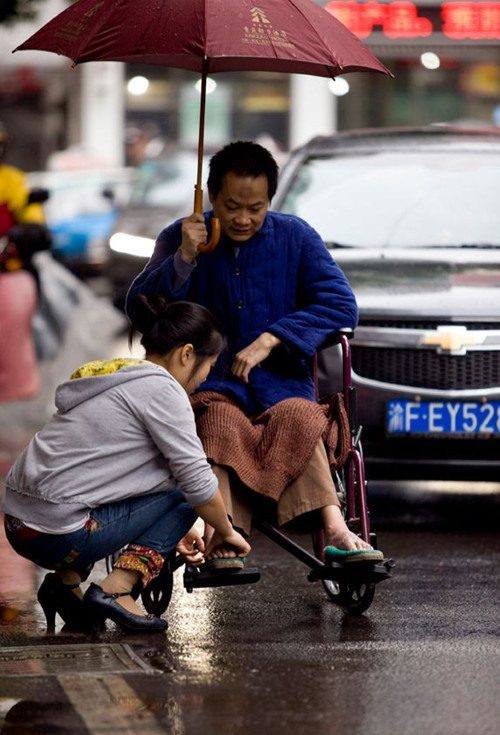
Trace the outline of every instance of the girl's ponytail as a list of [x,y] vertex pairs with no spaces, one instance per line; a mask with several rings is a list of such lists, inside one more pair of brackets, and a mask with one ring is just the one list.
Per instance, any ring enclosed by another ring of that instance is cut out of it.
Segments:
[[221,329],[213,315],[205,308],[195,303],[182,301],[168,303],[164,297],[158,294],[147,297],[143,295],[135,296],[132,303],[131,333],[129,339],[129,344],[132,340],[134,330],[142,334],[141,343],[147,353],[163,355],[167,354],[177,347],[189,343],[193,344],[194,351],[197,364],[207,357],[218,355],[226,346],[226,341]]

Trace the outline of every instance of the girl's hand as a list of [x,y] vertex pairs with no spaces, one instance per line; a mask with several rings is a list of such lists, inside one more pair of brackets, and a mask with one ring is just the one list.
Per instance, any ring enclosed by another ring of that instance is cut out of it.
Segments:
[[190,530],[177,545],[176,548],[177,552],[182,555],[186,562],[191,564],[198,565],[204,563],[204,558],[205,544],[202,537],[194,526]]

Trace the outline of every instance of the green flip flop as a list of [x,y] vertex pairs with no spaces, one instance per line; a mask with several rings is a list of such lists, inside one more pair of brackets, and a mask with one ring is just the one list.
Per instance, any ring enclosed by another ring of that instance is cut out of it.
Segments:
[[324,557],[325,563],[340,562],[378,562],[383,561],[384,556],[382,551],[373,549],[345,550],[339,549],[333,546],[327,546],[324,550]]

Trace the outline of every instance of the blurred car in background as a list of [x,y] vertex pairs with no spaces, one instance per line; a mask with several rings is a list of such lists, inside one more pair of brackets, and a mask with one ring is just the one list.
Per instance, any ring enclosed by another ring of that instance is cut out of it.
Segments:
[[[348,132],[329,137],[317,137],[293,153],[282,174],[272,208],[297,215],[308,221],[323,237],[333,257],[346,274],[355,291],[360,309],[360,321],[352,342],[353,376],[366,465],[370,477],[474,480],[499,478],[500,458],[500,130],[469,130],[438,125],[419,129],[384,129]],[[339,389],[337,349],[328,348],[319,355],[320,392],[325,396]]]
[[[174,150],[154,158],[146,159],[135,169],[132,181],[130,197],[125,206],[121,209],[109,241],[107,273],[111,285],[113,303],[119,308],[123,308],[127,291],[134,278],[144,267],[153,251],[155,241],[161,230],[178,218],[188,216],[193,210],[194,196],[197,168],[197,153],[186,150]],[[205,157],[203,164],[203,186],[207,176],[209,158]],[[205,193],[205,205],[209,206]]]
[[52,254],[70,270],[81,278],[87,278],[101,274],[108,261],[108,246],[109,236],[118,217],[118,208],[128,198],[133,169],[124,167],[38,172],[27,175],[30,187],[41,187],[49,191],[49,198],[44,207],[47,222],[53,237]]

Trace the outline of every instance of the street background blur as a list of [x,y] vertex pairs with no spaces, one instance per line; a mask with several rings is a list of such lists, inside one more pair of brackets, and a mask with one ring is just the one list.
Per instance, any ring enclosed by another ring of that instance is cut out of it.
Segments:
[[[469,0],[442,3],[432,0],[408,2],[316,0],[355,33],[394,74],[394,79],[376,74],[356,73],[341,77],[334,82],[322,78],[261,72],[218,73],[209,81],[206,128],[206,149],[216,148],[231,139],[256,139],[268,144],[279,156],[304,142],[312,135],[356,128],[448,122],[488,126],[500,123],[500,3]],[[198,137],[199,74],[159,66],[103,62],[92,62],[73,68],[69,59],[45,52],[25,51],[12,54],[13,49],[69,4],[63,0],[40,0],[32,5],[39,11],[34,21],[0,25],[0,105],[2,121],[10,132],[9,162],[29,171],[134,165],[144,156],[154,156],[163,148],[194,148]]]
[[[122,258],[114,258],[114,251],[129,252],[131,245],[114,244],[110,237],[118,231],[147,237],[151,244],[162,228],[191,209],[196,176],[200,94],[200,74],[162,66],[111,62],[89,62],[74,67],[68,58],[44,51],[12,51],[69,4],[67,0],[18,0],[17,9],[31,9],[35,16],[29,21],[18,18],[0,21],[0,119],[9,135],[5,162],[29,173],[29,186],[47,188],[50,195],[44,211],[53,236],[52,255],[121,310],[132,272],[142,266],[136,258],[122,271]],[[291,151],[314,136],[355,129],[451,123],[461,126],[488,127],[500,125],[500,3],[466,0],[438,2],[434,0],[398,1],[313,0],[344,23],[392,72],[395,78],[375,73],[351,73],[332,80],[305,75],[247,71],[216,74],[208,78],[203,186],[209,155],[231,139],[252,139],[268,147],[282,167]]]
[[[121,310],[132,270],[113,257],[117,246],[110,239],[117,230],[148,237],[151,243],[162,228],[191,209],[196,175],[200,93],[200,74],[162,66],[111,62],[90,62],[74,67],[68,58],[44,51],[12,51],[69,4],[67,0],[18,0],[18,11],[29,8],[35,13],[30,21],[17,18],[4,20],[8,3],[0,14],[0,119],[9,135],[5,162],[29,173],[29,186],[48,188],[50,196],[44,210],[53,236],[52,255]],[[282,167],[291,151],[314,136],[355,129],[451,123],[461,126],[488,127],[500,125],[500,3],[466,0],[438,2],[434,0],[398,1],[313,0],[344,23],[392,72],[395,78],[373,73],[351,73],[332,80],[305,75],[245,71],[216,74],[207,81],[204,172],[210,155],[229,140],[252,139],[269,147]]]

